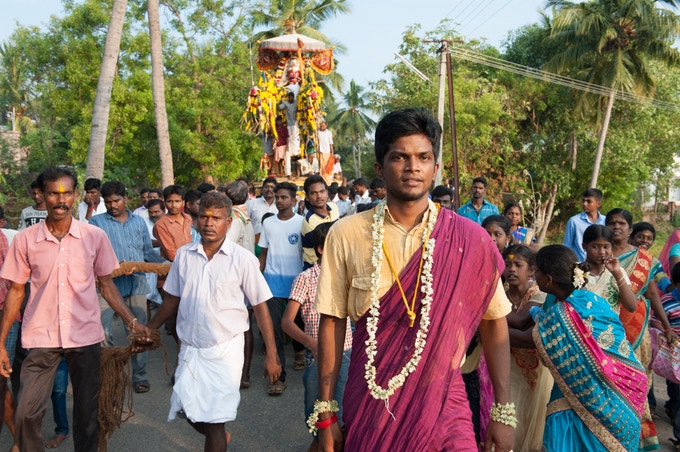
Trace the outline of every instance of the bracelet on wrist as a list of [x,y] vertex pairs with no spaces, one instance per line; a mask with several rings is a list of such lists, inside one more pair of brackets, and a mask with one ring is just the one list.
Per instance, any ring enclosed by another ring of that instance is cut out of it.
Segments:
[[128,325],[128,329],[131,331],[133,328],[135,324],[138,320],[137,318],[133,318],[129,323]]
[[[316,400],[314,404],[314,410],[306,421],[309,428],[309,432],[313,434],[317,432],[320,429],[329,428],[333,423],[337,422],[337,413],[339,410],[339,405],[336,400],[324,401]],[[319,414],[329,412],[334,414],[329,419],[318,421]],[[320,422],[322,426],[318,426]]]
[[515,406],[513,402],[505,404],[493,403],[490,413],[490,417],[492,421],[507,425],[513,428],[517,427],[517,420]]
[[334,414],[329,418],[321,421],[316,421],[316,426],[318,430],[322,430],[328,428],[332,425],[338,422],[338,418],[336,413],[332,413]]

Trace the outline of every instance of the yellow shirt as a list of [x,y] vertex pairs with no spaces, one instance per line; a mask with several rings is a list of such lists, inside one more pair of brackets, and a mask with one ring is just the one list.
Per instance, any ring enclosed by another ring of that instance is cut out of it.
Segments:
[[[315,309],[320,313],[340,318],[349,318],[356,322],[370,308],[371,276],[374,268],[371,262],[372,248],[372,230],[375,208],[339,220],[330,230],[325,243]],[[422,235],[430,216],[437,207],[430,201],[429,206],[421,222],[409,231],[391,217],[389,210],[385,207],[383,240],[397,274],[403,270],[411,258],[422,245]],[[511,310],[511,304],[506,296],[499,278],[498,284],[493,298],[483,318],[489,320],[505,317]],[[395,282],[392,272],[383,255],[378,296],[384,295]]]

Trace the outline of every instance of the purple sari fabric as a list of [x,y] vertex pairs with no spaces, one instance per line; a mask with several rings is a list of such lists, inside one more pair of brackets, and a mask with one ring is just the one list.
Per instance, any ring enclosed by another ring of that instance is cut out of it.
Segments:
[[[351,451],[406,450],[432,451],[437,450],[477,450],[465,388],[459,366],[495,291],[504,264],[497,249],[485,231],[475,223],[442,208],[432,235],[436,242],[433,258],[433,300],[430,313],[431,323],[421,361],[414,372],[408,376],[404,385],[386,403],[370,396],[364,376],[367,358],[364,343],[368,337],[366,329],[367,313],[357,323],[347,385],[343,400],[343,418],[347,431],[345,449]],[[396,284],[382,297],[377,335],[378,350],[374,363],[377,370],[377,383],[384,387],[392,376],[398,373],[412,356],[420,319],[420,293],[416,305],[417,318],[413,328],[409,328],[408,320],[399,290]],[[413,293],[420,255],[417,251],[399,276],[407,296]]]

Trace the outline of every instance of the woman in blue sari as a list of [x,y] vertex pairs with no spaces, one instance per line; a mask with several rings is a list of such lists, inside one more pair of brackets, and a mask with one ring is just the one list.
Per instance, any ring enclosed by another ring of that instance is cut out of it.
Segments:
[[531,308],[536,325],[532,335],[542,362],[549,369],[555,380],[548,408],[543,444],[546,451],[576,451],[637,450],[640,439],[640,420],[646,398],[647,379],[644,370],[635,357],[618,316],[604,299],[588,291],[580,290],[585,282],[584,272],[572,250],[560,245],[552,245],[541,248],[536,257],[537,268],[535,277],[540,289],[549,294],[542,308]]

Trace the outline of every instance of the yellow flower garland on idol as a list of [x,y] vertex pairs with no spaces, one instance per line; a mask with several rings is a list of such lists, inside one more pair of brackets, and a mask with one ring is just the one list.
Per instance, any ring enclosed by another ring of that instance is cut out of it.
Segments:
[[318,127],[317,121],[322,118],[321,106],[324,94],[324,90],[317,84],[312,68],[307,68],[306,73],[307,81],[302,88],[298,96],[298,106],[297,117],[300,136],[300,154],[303,158],[305,154],[305,147],[310,138],[316,141],[316,131]]
[[241,119],[241,128],[243,131],[265,136],[272,136],[277,139],[276,125],[277,106],[281,96],[280,90],[275,84],[271,77],[264,72],[262,72],[257,86],[253,86],[250,91],[244,112]]

